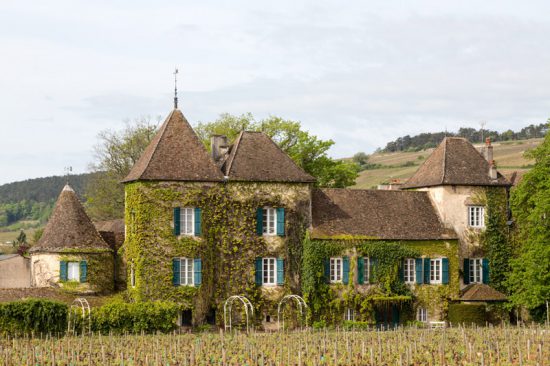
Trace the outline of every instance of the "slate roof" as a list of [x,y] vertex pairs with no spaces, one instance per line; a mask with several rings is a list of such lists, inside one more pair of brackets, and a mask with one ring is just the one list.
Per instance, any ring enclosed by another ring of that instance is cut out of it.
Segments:
[[326,238],[350,235],[375,239],[394,240],[414,240],[457,239],[456,233],[450,229],[446,229],[440,221],[431,202],[427,192],[412,191],[371,190],[332,189],[314,189],[312,193],[312,238]]
[[50,218],[39,241],[30,249],[30,253],[43,252],[60,252],[68,249],[72,250],[76,249],[89,250],[110,250],[109,246],[102,238],[91,221],[77,197],[73,189],[67,184],[63,189],[57,201]]
[[310,183],[315,182],[315,178],[307,173],[294,162],[271,138],[264,133],[243,131],[239,135],[230,149],[228,156],[222,166],[225,175],[228,176],[230,181],[278,182],[305,182]]
[[129,182],[139,180],[189,181],[223,181],[223,175],[212,159],[180,110],[174,109],[166,119],[158,132],[123,182]]
[[507,297],[500,292],[485,284],[471,284],[462,289],[462,295],[458,300],[465,301],[476,301],[485,302],[506,301]]
[[508,186],[512,184],[501,174],[497,172],[497,179],[492,180],[489,175],[490,166],[488,161],[477,151],[473,145],[464,138],[450,137],[446,137],[419,168],[416,172],[402,187],[401,189],[426,187],[444,185],[496,186]]

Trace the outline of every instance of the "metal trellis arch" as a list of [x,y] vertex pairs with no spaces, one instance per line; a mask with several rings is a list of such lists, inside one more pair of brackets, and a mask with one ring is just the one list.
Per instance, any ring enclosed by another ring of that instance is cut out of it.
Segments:
[[82,335],[91,334],[91,310],[90,306],[88,302],[85,298],[76,298],[71,305],[69,309],[68,318],[68,327],[67,332],[70,334],[76,334],[76,329],[77,317],[81,315],[82,323]]
[[281,310],[283,306],[287,301],[292,300],[294,300],[297,304],[300,315],[300,318],[301,326],[303,326],[304,318],[304,309],[307,309],[308,307],[305,301],[301,296],[297,295],[285,295],[281,300],[278,305],[278,312],[277,317],[278,329],[284,329],[284,315],[283,318],[283,327],[281,328],[280,319]]
[[[253,307],[250,301],[246,297],[239,295],[235,295],[229,297],[224,304],[224,325],[226,332],[227,330],[231,331],[232,323],[232,315],[231,317],[233,301],[238,300],[243,304],[245,312],[246,318],[246,324],[247,334],[249,331],[249,315],[253,315],[254,311]],[[228,311],[229,313],[229,322],[228,319]]]

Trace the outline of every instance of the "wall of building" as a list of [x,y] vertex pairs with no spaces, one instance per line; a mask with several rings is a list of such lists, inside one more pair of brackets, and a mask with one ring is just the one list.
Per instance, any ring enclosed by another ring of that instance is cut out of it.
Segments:
[[21,256],[17,256],[6,259],[0,261],[0,288],[26,288],[31,287],[31,280],[30,259]]
[[31,255],[31,265],[32,287],[57,287],[59,280],[59,274],[60,268],[59,259],[59,255],[54,253],[39,253]]
[[[285,293],[296,293],[300,287],[301,244],[306,230],[310,224],[310,188],[308,184],[244,183],[231,182],[226,184],[214,183],[160,182],[136,182],[126,185],[126,241],[124,253],[128,268],[134,267],[135,287],[129,287],[129,294],[136,300],[147,300],[164,299],[178,302],[193,311],[193,324],[202,324],[209,313],[216,311],[217,322],[221,324],[223,317],[223,303],[230,295],[245,294],[254,304],[257,323],[267,315],[276,315],[276,305]],[[285,259],[285,286],[260,287],[255,285],[255,258],[270,256]],[[270,237],[258,236],[256,232],[256,209],[265,206],[285,208],[285,237]],[[202,282],[200,286],[174,286],[172,280],[172,259],[177,257],[202,258]],[[201,207],[202,233],[200,237],[175,236],[173,225],[173,207]]]

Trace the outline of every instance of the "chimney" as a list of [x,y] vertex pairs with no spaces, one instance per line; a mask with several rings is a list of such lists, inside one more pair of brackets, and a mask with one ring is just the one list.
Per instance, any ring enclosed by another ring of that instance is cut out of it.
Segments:
[[211,146],[212,156],[215,162],[217,162],[227,153],[228,149],[228,141],[226,136],[222,135],[212,135],[211,138]]
[[[490,160],[492,161],[489,161],[490,166],[489,171],[489,175],[490,179],[495,180],[497,179],[497,172],[496,165],[494,160]],[[491,152],[492,154],[492,151]]]
[[483,149],[484,156],[486,160],[490,163],[494,162],[493,161],[493,147],[491,144],[491,142],[490,137],[487,137],[485,141],[485,149]]

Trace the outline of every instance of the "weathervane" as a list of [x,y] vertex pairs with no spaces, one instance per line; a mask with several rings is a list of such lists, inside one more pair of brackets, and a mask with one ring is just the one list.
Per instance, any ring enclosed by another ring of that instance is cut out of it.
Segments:
[[68,166],[64,167],[64,168],[66,179],[66,183],[68,186],[69,182],[69,177],[72,172],[73,169],[72,166]]
[[174,73],[174,81],[175,85],[174,92],[174,109],[177,109],[178,107],[177,87],[177,78],[178,70],[176,67]]

